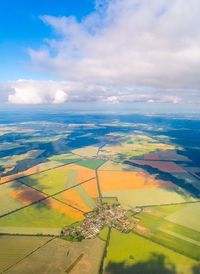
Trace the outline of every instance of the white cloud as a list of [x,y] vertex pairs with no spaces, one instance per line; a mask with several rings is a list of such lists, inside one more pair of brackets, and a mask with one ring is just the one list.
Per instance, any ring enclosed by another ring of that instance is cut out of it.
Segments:
[[112,0],[108,1],[99,1],[106,3],[107,8],[99,9],[79,22],[73,17],[63,17],[43,16],[42,20],[53,28],[59,36],[59,38],[48,40],[45,49],[30,50],[30,55],[35,66],[41,68],[45,71],[66,80],[81,81],[100,84],[148,86],[159,88],[195,88],[200,87],[200,79],[199,75],[200,65],[200,31],[198,27],[200,23],[200,5],[199,0],[192,0],[188,1],[182,0]]
[[151,89],[143,91],[139,88],[124,86],[123,87],[119,86],[118,87],[114,86],[92,84],[88,84],[80,82],[72,82],[62,81],[58,82],[54,81],[25,80],[24,80],[19,80],[8,83],[5,89],[8,94],[8,102],[15,104],[60,104],[68,102],[78,102],[93,103],[97,102],[109,104],[144,102],[148,103],[152,102],[159,103],[177,103],[181,100],[179,97],[175,96],[168,91],[169,95],[162,94],[158,91]]
[[97,8],[95,12],[85,17],[82,21],[78,22],[75,17],[64,17],[42,16],[43,22],[51,26],[55,33],[55,37],[45,41],[40,49],[29,49],[32,65],[36,70],[41,71],[62,81],[43,81],[23,80],[15,81],[9,84],[9,95],[8,99],[10,103],[36,104],[47,103],[57,104],[67,102],[99,102],[110,104],[142,102],[151,103],[169,103],[173,104],[184,103],[199,103],[200,99],[199,91],[200,87],[200,31],[198,27],[200,23],[200,4],[199,0],[117,0],[97,0],[96,4]]
[[10,94],[9,93],[8,100],[9,102],[15,104],[46,104],[50,103],[55,104],[63,103],[67,101],[68,96],[66,91],[62,89],[65,85],[62,84],[64,83],[59,83],[51,81],[46,81],[24,80],[19,80],[11,83],[10,82],[10,87],[12,88],[14,93]]

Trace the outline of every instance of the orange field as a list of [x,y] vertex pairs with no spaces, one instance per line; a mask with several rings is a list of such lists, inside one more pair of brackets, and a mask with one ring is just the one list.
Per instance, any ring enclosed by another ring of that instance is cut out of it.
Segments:
[[99,171],[98,173],[101,190],[103,192],[108,192],[120,190],[129,190],[140,189],[156,187],[163,186],[173,186],[170,182],[166,182],[158,180],[155,179],[155,177],[144,172],[134,172],[114,171]]
[[63,203],[51,198],[49,198],[43,202],[48,206],[49,206],[54,209],[60,213],[65,215],[77,221],[80,221],[84,219],[84,216],[80,211],[76,210],[73,208],[64,204]]
[[69,170],[76,170],[77,172],[77,181],[76,183],[78,184],[83,182],[89,179],[91,179],[95,177],[95,171],[86,167],[81,166],[74,164],[71,164],[67,165],[61,168],[63,168]]
[[180,166],[173,162],[163,161],[159,161],[141,160],[131,160],[128,162],[131,162],[140,165],[145,165],[150,166],[164,172],[175,173],[186,173],[186,170],[185,170]]
[[43,171],[62,165],[61,163],[55,162],[51,161],[53,162],[50,162],[42,163],[26,170],[22,172],[21,172],[11,175],[0,178],[0,184],[6,183],[7,182],[12,181],[19,178],[31,175],[36,174]]
[[47,196],[38,191],[35,190],[28,187],[24,187],[26,188],[19,189],[14,191],[10,193],[11,196],[16,199],[23,203],[24,205],[28,205],[35,202],[43,199]]
[[82,185],[82,186],[86,192],[87,192],[90,197],[95,198],[99,197],[99,195],[97,185],[96,179],[92,179],[94,180],[91,180],[83,184]]
[[63,192],[57,196],[55,197],[62,201],[78,209],[79,209],[84,212],[88,212],[92,210],[85,204],[85,203],[75,189],[76,188],[73,188]]

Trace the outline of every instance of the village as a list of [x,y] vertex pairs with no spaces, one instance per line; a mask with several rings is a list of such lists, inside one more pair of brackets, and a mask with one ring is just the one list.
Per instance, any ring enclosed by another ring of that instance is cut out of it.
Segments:
[[101,202],[94,210],[90,212],[85,214],[85,220],[79,225],[77,224],[73,226],[69,227],[64,227],[61,232],[61,236],[69,240],[76,241],[80,241],[83,239],[88,239],[95,238],[99,234],[101,230],[105,227],[113,228],[125,233],[129,233],[135,226],[135,222],[133,216],[134,213],[130,211],[124,209],[118,204],[110,205],[106,203],[101,204]]

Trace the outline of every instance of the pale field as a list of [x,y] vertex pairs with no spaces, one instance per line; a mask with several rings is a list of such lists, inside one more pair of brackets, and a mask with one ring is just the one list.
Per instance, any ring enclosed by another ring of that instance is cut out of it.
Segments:
[[177,224],[199,231],[200,231],[200,224],[199,220],[200,212],[200,202],[198,203],[194,203],[188,204],[183,207],[179,210],[166,217],[166,219]]
[[87,146],[85,147],[73,150],[71,151],[75,154],[82,157],[93,157],[97,156],[97,155],[99,148],[95,146]]
[[182,203],[190,201],[197,201],[188,194],[184,192],[181,193],[182,190],[178,188],[169,188],[155,187],[153,188],[141,189],[120,191],[104,192],[103,195],[105,197],[117,197],[120,204],[123,206],[127,208],[132,208],[138,206],[159,205],[175,204]]

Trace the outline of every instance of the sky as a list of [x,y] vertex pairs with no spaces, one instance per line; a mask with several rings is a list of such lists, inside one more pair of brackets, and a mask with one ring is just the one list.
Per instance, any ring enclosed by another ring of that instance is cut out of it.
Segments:
[[200,28],[200,0],[96,0],[44,0],[40,1],[28,0],[2,0],[0,8],[0,96],[1,104],[8,104],[12,106],[29,105],[51,105],[90,109],[128,109],[132,111],[136,109],[143,109],[168,111],[172,110],[181,111],[200,112]]

